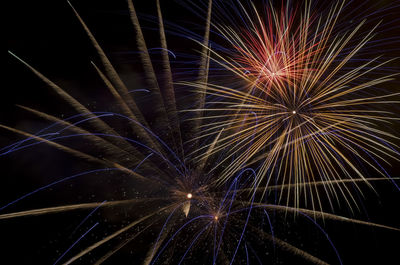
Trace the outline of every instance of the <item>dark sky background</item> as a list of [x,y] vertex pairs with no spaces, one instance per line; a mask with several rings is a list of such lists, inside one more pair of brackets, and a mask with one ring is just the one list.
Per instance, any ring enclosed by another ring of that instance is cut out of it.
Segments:
[[[91,59],[98,63],[96,54],[80,24],[66,1],[52,0],[40,1],[15,1],[6,12],[7,17],[6,26],[8,33],[7,39],[8,49],[26,61],[94,110],[102,110],[107,100],[105,89],[90,63]],[[65,231],[82,218],[86,213],[69,213],[60,215],[22,218],[0,222],[1,264],[51,264],[73,241]],[[16,104],[32,107],[59,117],[64,117],[74,114],[71,108],[25,67],[11,56],[6,55],[8,85],[3,85],[0,100],[0,123],[26,131],[33,132],[45,127],[48,123],[18,108]],[[118,71],[127,82],[141,87],[141,84],[133,84],[142,71],[137,56],[120,52],[135,51],[134,29],[128,17],[126,0],[107,1],[71,1],[91,29]],[[50,182],[54,176],[67,176],[77,172],[76,168],[83,169],[91,168],[85,163],[46,146],[23,151],[0,158],[1,173],[0,198],[1,206],[35,188]],[[324,227],[333,241],[345,264],[399,264],[400,233],[376,228],[327,221]],[[354,217],[382,224],[400,227],[400,193],[389,182],[383,181],[375,184],[377,194],[364,187],[365,195],[361,209],[354,213]],[[90,200],[99,201],[104,188],[100,184],[93,186],[79,182],[80,188],[67,184],[51,192],[37,195],[9,209],[9,211],[32,209],[42,205],[56,205]],[[179,1],[161,0],[165,20],[174,22],[201,34],[202,19],[195,16],[185,9]],[[338,264],[335,256],[323,236],[309,227],[303,231],[295,233],[294,237],[306,247],[310,248],[316,256],[333,264]],[[155,0],[141,0],[134,3],[146,28],[145,35],[149,47],[157,47],[157,37],[151,29],[156,27],[155,23],[145,22],[147,15],[155,15]],[[197,48],[178,38],[167,37],[170,49],[178,52],[188,50],[190,54]],[[0,131],[0,148],[22,138],[5,130]],[[126,254],[106,264],[140,264]],[[392,161],[392,167],[387,170],[394,177],[400,177],[400,162]],[[399,31],[395,28],[384,33],[382,37],[389,38],[398,35]],[[387,19],[399,17],[399,10],[393,8]],[[337,213],[351,218],[351,213],[344,209],[338,209]],[[289,264],[302,264],[300,259],[288,257]],[[395,49],[399,43],[387,43],[386,48]],[[378,1],[382,6],[396,1]],[[390,53],[394,56],[400,55],[398,50]],[[90,198],[88,194],[95,194],[96,198]],[[400,128],[397,123],[392,129]],[[395,89],[400,88],[397,81]],[[354,6],[358,5],[358,1],[354,1]],[[399,69],[398,60],[395,66]],[[392,110],[399,112],[398,108]]]

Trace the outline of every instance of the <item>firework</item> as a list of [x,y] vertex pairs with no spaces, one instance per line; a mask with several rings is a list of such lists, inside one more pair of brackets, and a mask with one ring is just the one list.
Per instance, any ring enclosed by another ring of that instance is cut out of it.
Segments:
[[[293,82],[299,80],[311,71],[311,59],[316,57],[320,49],[320,43],[324,41],[323,38],[316,40],[315,36],[311,41],[308,37],[308,31],[313,23],[313,19],[309,12],[305,12],[304,17],[305,22],[298,27],[293,25],[296,14],[289,13],[289,10],[282,7],[279,12],[273,8],[266,8],[265,13],[265,17],[263,20],[252,2],[255,19],[249,23],[248,28],[243,28],[241,32],[236,32],[230,27],[221,27],[220,29],[224,37],[229,40],[234,49],[235,56],[231,59],[238,65],[235,68],[240,75],[245,75],[248,82],[251,87],[263,88],[264,92],[268,93],[273,84],[275,89],[286,84],[293,85]],[[245,17],[251,20],[249,13],[244,9]],[[327,29],[331,26],[327,24]]]
[[[119,208],[131,210],[127,225],[123,224],[121,228],[110,232],[105,236],[71,256],[75,246],[85,237],[97,230],[102,224],[97,222],[83,233],[74,243],[55,259],[54,265],[60,263],[69,264],[83,258],[105,245],[112,245],[93,262],[96,264],[103,263],[117,252],[141,237],[153,237],[146,251],[137,253],[143,264],[154,264],[160,262],[177,260],[180,264],[190,252],[192,247],[203,235],[212,233],[214,240],[214,254],[204,257],[215,264],[223,251],[221,245],[223,232],[217,235],[218,230],[225,230],[228,215],[237,193],[235,188],[238,184],[236,179],[225,193],[209,185],[211,176],[206,171],[207,158],[197,165],[183,158],[183,150],[177,118],[175,99],[159,2],[157,2],[164,67],[164,74],[170,81],[166,82],[162,98],[149,55],[133,5],[129,2],[130,15],[136,30],[138,47],[141,51],[141,61],[148,78],[150,90],[154,95],[157,123],[152,129],[162,131],[170,131],[173,138],[163,134],[170,146],[150,129],[146,120],[112,65],[95,38],[77,12],[73,10],[85,30],[98,53],[106,73],[93,63],[94,68],[112,95],[121,113],[109,112],[92,112],[81,103],[12,52],[9,53],[22,63],[54,90],[79,113],[64,120],[28,107],[19,106],[27,111],[54,123],[34,134],[1,125],[1,127],[27,137],[2,149],[2,156],[42,144],[47,144],[81,159],[101,167],[96,169],[82,172],[53,182],[2,206],[2,211],[40,191],[74,180],[95,175],[99,178],[105,175],[111,178],[127,178],[135,192],[128,192],[129,199],[73,204],[2,214],[0,219],[8,219],[27,216],[35,216],[88,209],[93,210],[77,225],[72,234],[84,227],[91,216],[97,211]],[[133,136],[127,137],[120,134],[109,124],[116,123],[126,124]],[[170,242],[179,239],[182,253],[171,254]],[[90,143],[91,149],[87,151],[75,146],[81,140]],[[71,138],[73,147],[61,142]],[[193,240],[187,238],[192,232],[196,235]],[[250,213],[249,209],[245,207],[244,211]],[[201,247],[208,251],[208,246]]]
[[[293,186],[290,192],[280,192],[279,197],[288,204],[293,203],[297,207],[310,204],[314,209],[323,207],[321,200],[328,199],[330,207],[343,197],[350,207],[357,201],[346,185],[331,185],[334,181],[362,179],[368,182],[358,162],[368,166],[384,178],[390,178],[381,164],[389,164],[389,159],[400,160],[393,141],[398,138],[383,128],[381,124],[388,124],[397,119],[396,114],[380,107],[399,102],[395,98],[399,93],[383,92],[382,85],[393,80],[396,74],[384,69],[393,59],[381,60],[380,56],[369,58],[362,57],[378,25],[363,32],[364,21],[351,29],[335,30],[345,2],[336,2],[327,15],[312,15],[310,1],[306,1],[303,12],[297,16],[288,8],[283,7],[280,12],[268,5],[265,19],[260,15],[256,7],[252,4],[252,16],[242,5],[240,11],[247,23],[239,32],[227,26],[215,26],[221,35],[233,46],[231,55],[210,48],[209,52],[217,63],[232,73],[238,80],[230,86],[208,83],[205,90],[202,83],[185,83],[212,98],[204,110],[209,112],[203,120],[203,133],[195,139],[206,139],[223,131],[213,152],[225,151],[229,154],[221,164],[229,160],[233,161],[219,178],[216,183],[225,183],[238,169],[251,165],[257,167],[257,187],[279,184]],[[301,184],[320,181],[325,182],[322,193],[316,186]]]

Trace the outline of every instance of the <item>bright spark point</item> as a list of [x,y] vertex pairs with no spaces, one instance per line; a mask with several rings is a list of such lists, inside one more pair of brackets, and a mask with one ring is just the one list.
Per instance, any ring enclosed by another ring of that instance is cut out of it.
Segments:
[[218,219],[218,216],[214,216],[215,221],[219,220]]
[[193,198],[192,197],[192,194],[190,193],[188,193],[186,197],[189,199]]
[[296,114],[296,111],[294,110],[293,109],[292,114]]

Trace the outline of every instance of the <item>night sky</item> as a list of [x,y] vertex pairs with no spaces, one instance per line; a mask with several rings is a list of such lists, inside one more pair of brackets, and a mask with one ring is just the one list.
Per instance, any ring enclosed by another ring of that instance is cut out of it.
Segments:
[[[6,11],[7,44],[9,50],[27,62],[68,92],[93,111],[113,111],[115,107],[109,105],[109,94],[91,64],[100,62],[85,32],[66,1],[44,1],[14,1]],[[69,211],[64,213],[0,220],[1,242],[1,264],[53,264],[57,259],[73,242],[96,222],[100,223],[96,230],[74,247],[59,264],[116,228],[129,221],[131,208],[99,211],[79,232],[73,230],[91,210]],[[136,52],[135,32],[130,20],[126,1],[85,0],[71,2],[95,36],[126,84],[134,89],[145,89],[142,68]],[[0,157],[1,170],[0,201],[2,206],[35,189],[52,182],[57,178],[73,175],[81,171],[94,169],[92,164],[43,144]],[[33,133],[49,125],[49,122],[21,109],[17,105],[27,106],[63,119],[77,113],[27,68],[7,53],[7,84],[3,86],[0,101],[0,123],[14,128]],[[399,232],[326,220],[319,222],[333,242],[344,264],[399,264]],[[61,184],[25,199],[0,212],[1,214],[45,207],[123,198],[122,193],[130,190],[129,183],[117,175],[111,183],[104,178],[98,179],[94,177]],[[204,17],[188,9],[188,1],[161,0],[164,21],[169,22],[167,36],[169,49],[177,54],[177,60],[173,63],[174,77],[180,79],[191,78],[188,70],[178,71],[183,68],[181,61],[193,61],[199,48],[194,42],[174,35],[173,22],[197,34],[203,34]],[[335,214],[400,228],[400,192],[388,181],[373,182],[376,193],[366,186],[362,186],[363,195],[358,194],[360,208],[351,213],[345,204],[335,209]],[[339,264],[334,252],[321,231],[306,220],[288,215],[276,224],[277,230],[285,234],[284,238],[330,264]],[[149,48],[158,46],[155,0],[133,0]],[[103,264],[140,264],[147,249],[154,239],[144,236],[139,240],[127,245]],[[254,252],[265,253],[268,248],[270,253],[264,264],[312,264],[281,250],[264,247],[261,240],[254,245]],[[387,39],[387,43],[378,48],[389,58],[400,56],[398,26],[377,34],[377,38]],[[1,128],[0,137],[0,148],[24,138]],[[92,252],[88,257],[72,264],[90,264],[107,251],[107,244],[101,250]],[[399,19],[399,7],[394,7],[378,15],[384,21]],[[385,168],[392,177],[400,177],[400,162],[393,159]],[[399,5],[399,1],[369,1],[377,4],[372,8],[371,13],[375,12],[379,7]],[[197,253],[187,259],[186,264],[202,264],[206,254]],[[390,90],[398,91],[400,83],[397,79],[388,86]],[[247,264],[242,252],[237,258],[234,264]],[[390,128],[391,132],[398,136],[399,124],[395,122]],[[86,142],[74,143],[76,148],[91,149]],[[187,94],[177,93],[182,99],[180,103],[184,108]],[[160,260],[159,264],[177,264],[176,260]],[[352,1],[349,9],[358,7],[362,1]],[[399,105],[395,103],[390,111],[399,114]],[[398,72],[400,59],[390,65]],[[140,106],[146,110],[148,99],[144,98]],[[377,174],[371,171],[370,178]],[[133,208],[136,213],[142,208]],[[249,264],[258,264],[255,259]],[[156,54],[151,57],[158,59]]]

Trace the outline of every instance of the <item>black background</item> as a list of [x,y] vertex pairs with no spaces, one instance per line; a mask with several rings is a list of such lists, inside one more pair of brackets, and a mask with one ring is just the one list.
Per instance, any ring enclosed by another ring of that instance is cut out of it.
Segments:
[[[8,32],[8,49],[32,65],[42,73],[68,91],[94,110],[107,101],[103,86],[89,62],[98,60],[86,35],[66,1],[43,1],[16,1],[7,11],[6,27]],[[65,220],[80,220],[83,215],[71,216],[73,212],[59,216],[51,216],[22,218],[0,223],[1,239],[1,264],[52,264],[55,260],[72,242],[70,238],[64,239]],[[40,80],[14,58],[8,55],[6,78],[10,81],[2,86],[0,101],[0,123],[27,131],[34,132],[49,124],[18,108],[16,104],[26,105],[60,117],[68,116],[73,114],[69,106],[63,102]],[[0,158],[1,173],[0,200],[2,205],[41,185],[45,185],[55,176],[67,176],[76,172],[76,168],[90,168],[85,163],[65,155],[49,147],[44,146],[28,151],[19,152]],[[140,74],[141,69],[136,61],[137,57],[129,55],[125,57],[118,52],[135,50],[134,30],[129,19],[126,2],[122,0],[108,1],[73,1],[74,6],[91,29],[117,69],[128,82]],[[399,232],[327,221],[325,225],[326,230],[334,242],[345,264],[399,264]],[[389,182],[380,182],[375,184],[378,195],[366,188],[363,206],[352,214],[345,210],[337,210],[340,214],[387,225],[400,227],[399,206],[400,193]],[[165,20],[176,22],[200,32],[202,19],[195,16],[185,9],[178,1],[161,0]],[[21,210],[60,203],[72,203],[76,198],[69,198],[74,186],[65,186],[61,189],[29,199],[11,210]],[[332,264],[338,264],[323,236],[313,231],[309,237],[304,230],[299,239],[305,245],[311,246],[318,257]],[[144,1],[133,1],[139,14],[155,15],[155,0]],[[1,129],[0,138],[0,147],[5,146],[21,137]],[[185,43],[173,39],[168,41],[171,49],[185,49]],[[399,177],[400,163],[393,160],[390,172],[393,177]],[[150,43],[158,39],[150,29],[145,36]],[[87,187],[88,191],[82,195],[82,202],[90,199],[92,187]],[[115,264],[139,264],[132,260],[122,258]],[[398,28],[385,33],[389,37],[399,33]],[[154,23],[143,23],[150,28],[155,27]],[[398,44],[388,43],[387,47],[395,48]],[[395,1],[381,1],[383,6]],[[293,258],[292,264],[299,264],[297,259]],[[97,196],[103,191],[95,190]],[[157,47],[155,43],[148,46]]]

